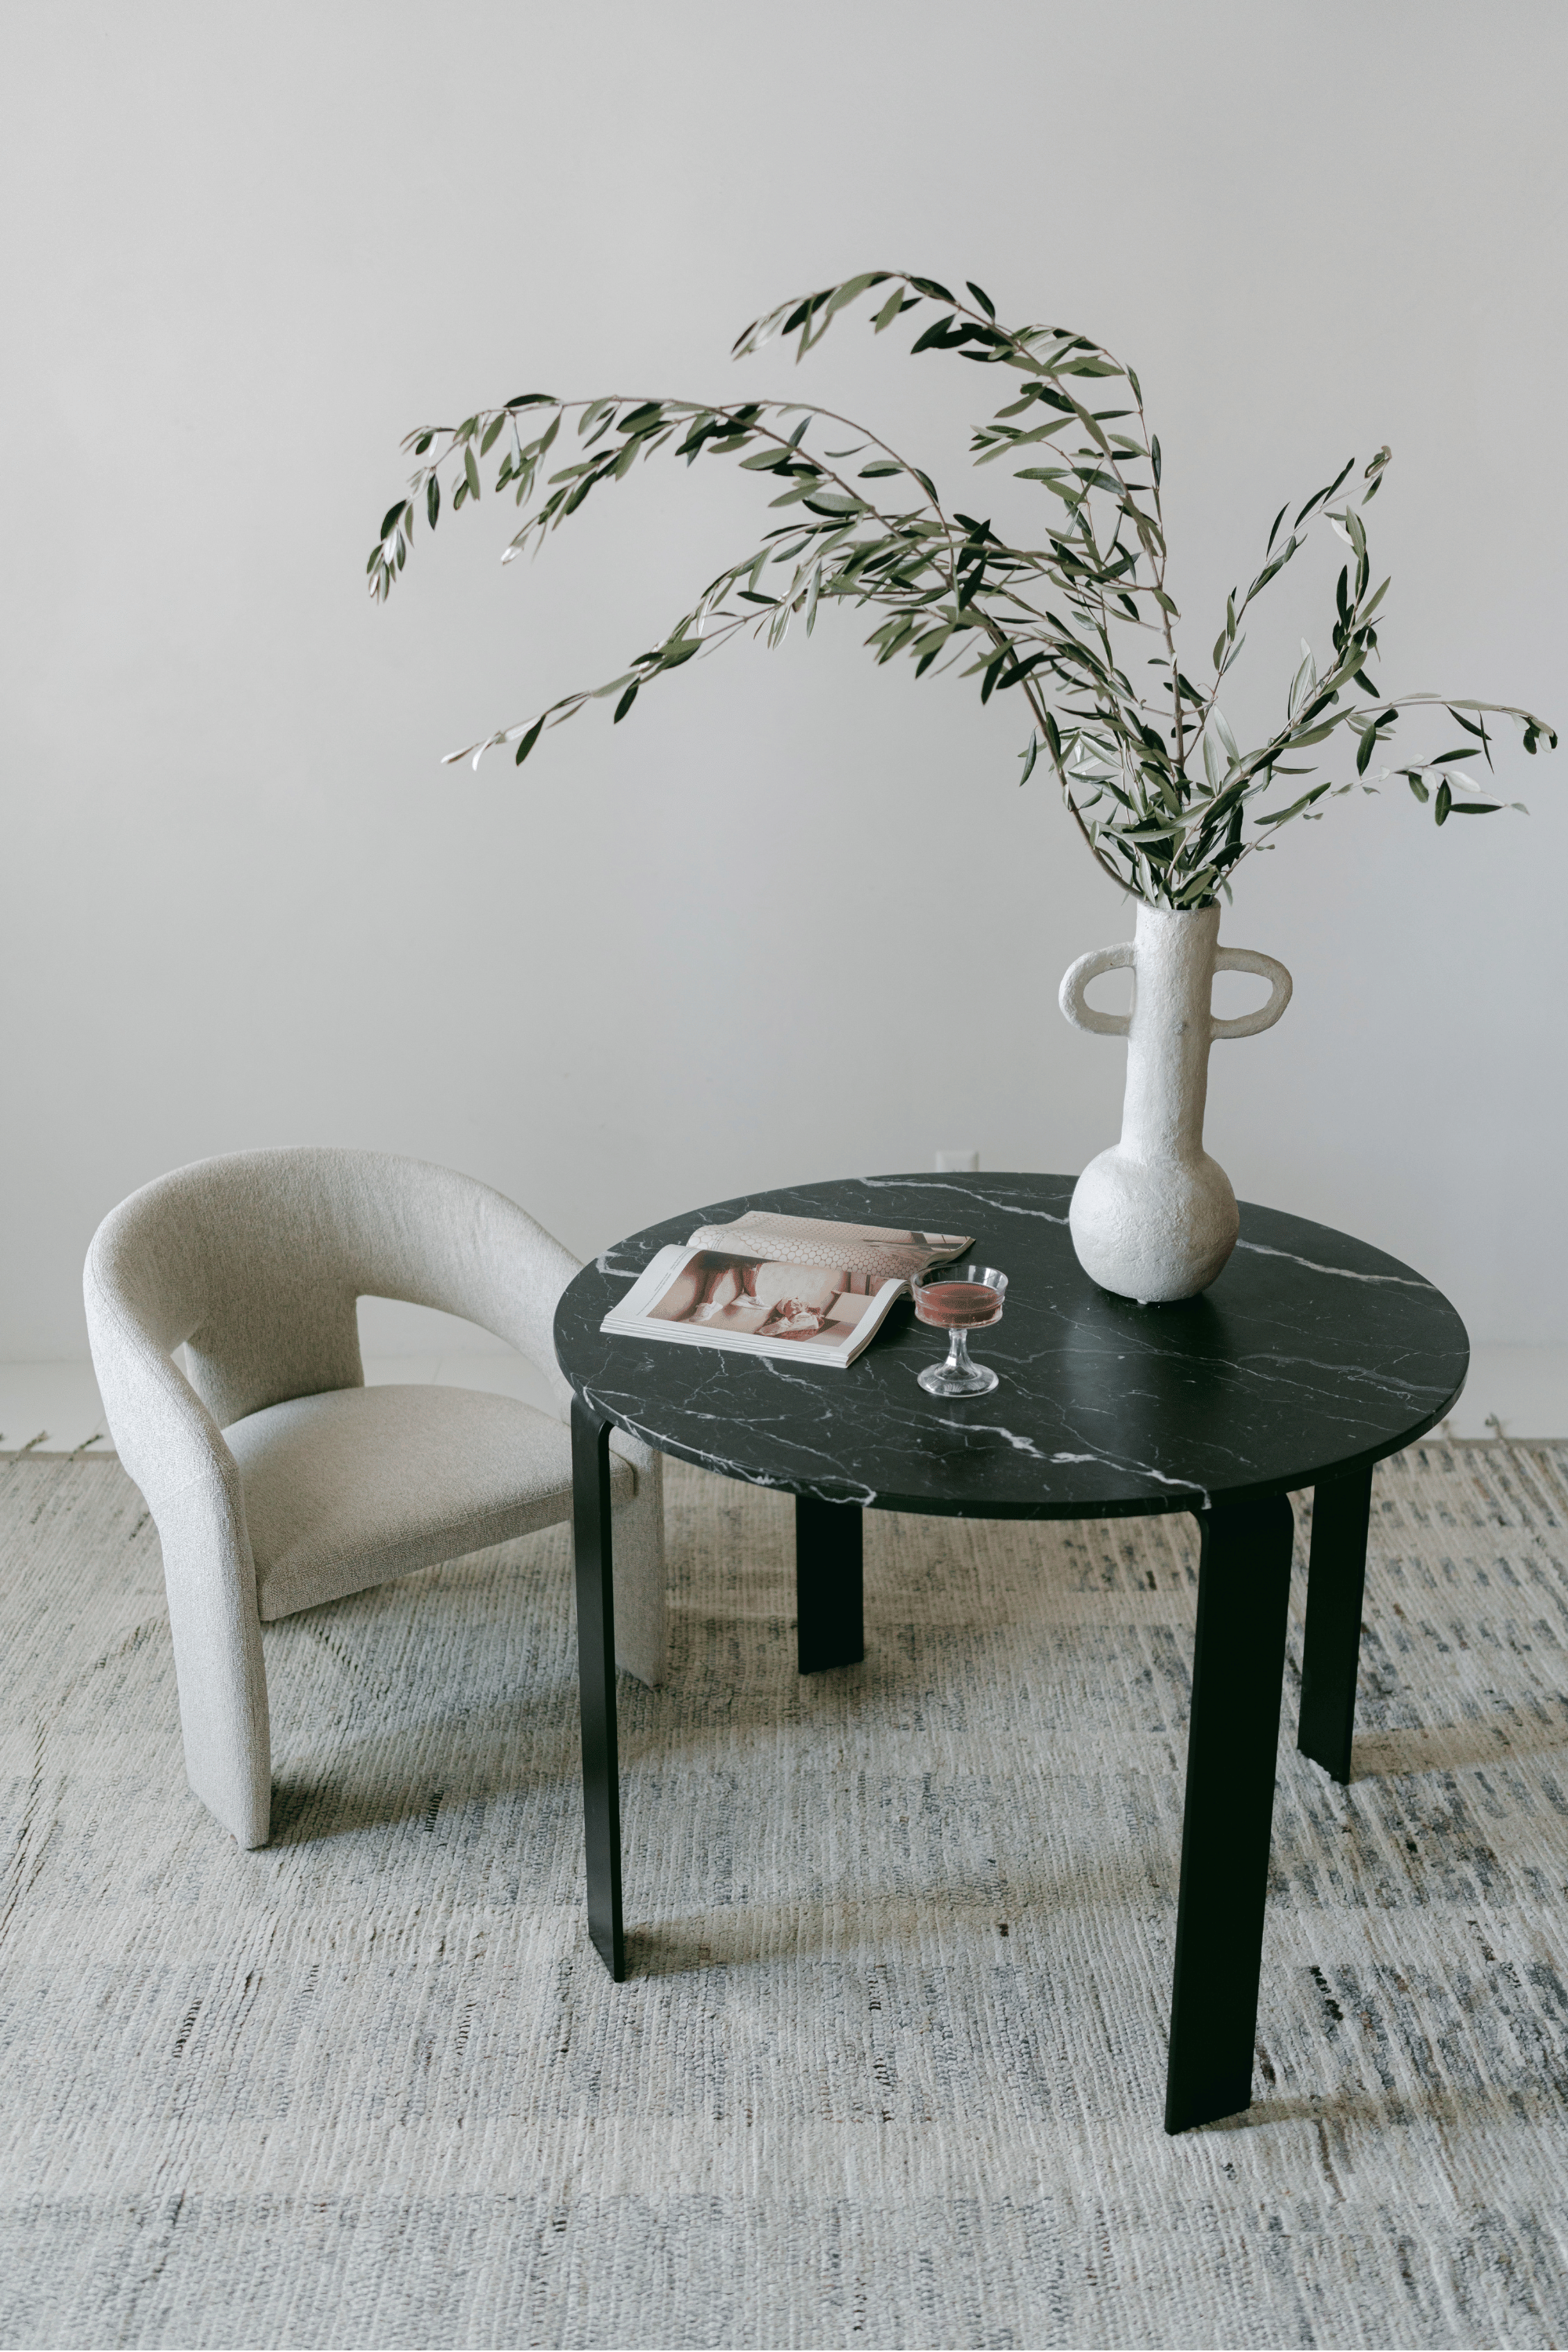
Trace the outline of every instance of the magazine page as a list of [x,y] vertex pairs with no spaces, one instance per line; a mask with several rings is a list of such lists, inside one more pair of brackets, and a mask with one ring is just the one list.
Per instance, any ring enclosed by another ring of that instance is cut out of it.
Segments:
[[906,1280],[969,1249],[973,1237],[751,1211],[731,1223],[703,1225],[689,1236],[689,1246],[750,1255],[754,1253],[778,1263],[889,1276]]
[[864,1349],[907,1284],[902,1276],[841,1266],[809,1265],[731,1251],[688,1246],[662,1249],[623,1301],[603,1318],[602,1330],[845,1368]]

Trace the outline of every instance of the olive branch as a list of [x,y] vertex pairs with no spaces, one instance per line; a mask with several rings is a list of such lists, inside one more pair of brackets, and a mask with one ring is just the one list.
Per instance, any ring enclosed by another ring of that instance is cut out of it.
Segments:
[[[1226,895],[1236,866],[1294,817],[1318,815],[1317,802],[1400,776],[1436,819],[1497,812],[1459,763],[1493,759],[1489,717],[1516,720],[1529,754],[1558,734],[1527,709],[1426,694],[1385,695],[1371,674],[1386,578],[1373,590],[1363,511],[1381,488],[1391,452],[1384,446],[1352,483],[1353,457],[1286,523],[1289,502],[1273,520],[1258,572],[1244,593],[1232,590],[1201,690],[1178,655],[1161,497],[1163,461],[1135,372],[1087,336],[1062,328],[1005,328],[977,284],[963,301],[934,279],[876,270],[780,306],[746,328],[732,349],[736,358],[793,335],[801,360],[841,313],[876,288],[875,333],[924,304],[937,311],[910,346],[1016,371],[1024,383],[971,440],[977,466],[1026,456],[1014,478],[1040,485],[1051,502],[1038,548],[1007,544],[985,520],[943,507],[930,476],[859,423],[813,404],[769,400],[721,404],[622,394],[575,401],[529,392],[449,426],[418,427],[402,445],[422,462],[384,519],[366,566],[372,595],[384,601],[406,564],[420,509],[434,530],[443,505],[443,468],[453,509],[483,497],[482,463],[502,446],[492,488],[528,508],[570,419],[579,454],[553,469],[501,558],[533,551],[596,490],[665,447],[682,458],[735,457],[742,469],[783,482],[769,506],[790,512],[711,583],[664,638],[606,684],[564,696],[534,717],[447,755],[449,762],[510,744],[521,765],[545,730],[612,697],[619,724],[646,684],[748,631],[779,646],[798,615],[810,635],[823,600],[872,608],[881,616],[865,641],[881,665],[907,656],[919,677],[966,662],[983,699],[1018,688],[1033,720],[1020,782],[1045,751],[1088,847],[1117,886],[1151,903],[1193,908]],[[1243,649],[1247,611],[1325,520],[1352,552],[1338,577],[1331,658],[1321,673],[1309,646],[1288,689],[1284,723],[1265,742],[1242,751],[1220,706],[1220,689]],[[1403,713],[1442,708],[1468,740],[1453,749],[1368,773]],[[1357,739],[1353,778],[1338,782],[1298,756],[1343,730]],[[1139,634],[1155,639],[1152,688],[1142,692],[1128,674]],[[1115,383],[1131,406],[1090,407],[1097,385]],[[807,449],[825,431],[850,436],[845,447]]]

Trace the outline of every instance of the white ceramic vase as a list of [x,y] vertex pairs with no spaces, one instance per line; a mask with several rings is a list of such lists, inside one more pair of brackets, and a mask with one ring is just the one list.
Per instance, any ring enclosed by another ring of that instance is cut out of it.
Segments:
[[[1197,1295],[1219,1274],[1235,1246],[1239,1224],[1236,1199],[1226,1172],[1202,1148],[1210,1041],[1257,1034],[1279,1021],[1291,995],[1291,976],[1279,961],[1258,951],[1218,947],[1219,906],[1184,912],[1140,903],[1134,940],[1080,956],[1063,977],[1058,998],[1065,1017],[1082,1029],[1128,1039],[1128,1063],[1121,1141],[1089,1163],[1075,1186],[1068,1220],[1076,1253],[1084,1268],[1101,1287],[1144,1304],[1177,1301]],[[1213,974],[1219,970],[1242,970],[1269,978],[1272,992],[1262,1008],[1235,1019],[1216,1019],[1210,1011]],[[1124,965],[1134,971],[1134,1003],[1130,1015],[1096,1011],[1085,1002],[1084,988],[1097,974]]]

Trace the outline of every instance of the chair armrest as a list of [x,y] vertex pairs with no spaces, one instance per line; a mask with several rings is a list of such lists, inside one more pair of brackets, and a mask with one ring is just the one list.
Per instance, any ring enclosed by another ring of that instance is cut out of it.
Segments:
[[386,1160],[385,1191],[399,1205],[398,1231],[377,1242],[361,1270],[362,1286],[458,1316],[493,1333],[527,1358],[545,1379],[561,1418],[569,1417],[571,1391],[556,1363],[552,1336],[555,1307],[581,1263],[515,1202],[470,1177],[426,1163]]
[[111,1436],[123,1467],[140,1488],[155,1517],[163,1502],[189,1486],[216,1478],[233,1498],[242,1495],[238,1470],[216,1423],[171,1355],[104,1278],[94,1246],[84,1269],[84,1302],[92,1360]]

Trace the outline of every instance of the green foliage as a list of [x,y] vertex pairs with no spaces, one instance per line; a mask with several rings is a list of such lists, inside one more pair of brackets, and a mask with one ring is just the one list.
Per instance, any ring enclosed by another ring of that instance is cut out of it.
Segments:
[[[720,457],[781,486],[769,503],[784,519],[712,582],[666,637],[604,686],[567,695],[534,718],[448,755],[452,761],[512,743],[520,765],[546,730],[611,697],[618,724],[645,684],[749,630],[778,646],[798,616],[810,635],[823,602],[871,609],[879,617],[866,642],[879,664],[910,659],[916,677],[962,663],[983,700],[1017,688],[1032,720],[1022,780],[1044,750],[1095,858],[1118,885],[1148,902],[1193,908],[1225,892],[1239,861],[1324,799],[1401,775],[1441,826],[1450,815],[1495,813],[1454,763],[1493,757],[1487,716],[1514,719],[1530,754],[1558,735],[1528,710],[1427,695],[1386,696],[1372,675],[1386,579],[1373,589],[1363,510],[1380,489],[1391,451],[1383,446],[1357,477],[1353,459],[1295,511],[1280,509],[1251,585],[1230,594],[1201,689],[1178,654],[1161,498],[1163,454],[1147,427],[1138,375],[1090,339],[1065,328],[1001,326],[988,295],[970,283],[965,302],[933,279],[878,270],[780,306],[742,333],[735,357],[790,337],[802,359],[842,312],[877,289],[876,334],[922,306],[930,314],[910,348],[1011,370],[1022,380],[971,442],[977,466],[1012,459],[1015,478],[1038,486],[1047,501],[1039,547],[1012,546],[984,520],[942,505],[930,476],[851,419],[796,402],[753,401],[721,406],[626,394],[574,402],[530,392],[450,426],[419,428],[404,443],[421,462],[405,496],[388,510],[367,564],[372,594],[384,600],[406,563],[420,503],[433,530],[440,512],[444,467],[453,509],[482,497],[480,460],[503,445],[492,488],[528,510],[502,560],[534,550],[595,492],[662,448],[688,462]],[[1220,708],[1220,690],[1244,646],[1247,611],[1324,521],[1352,551],[1337,579],[1331,657],[1322,672],[1305,643],[1279,728],[1244,752]],[[1470,740],[1427,759],[1368,772],[1405,712],[1443,708]],[[1337,782],[1299,753],[1355,738],[1354,778]],[[1131,678],[1142,635],[1155,640],[1147,691]],[[850,446],[809,450],[826,428],[851,436]]]

